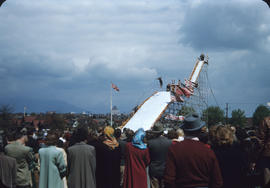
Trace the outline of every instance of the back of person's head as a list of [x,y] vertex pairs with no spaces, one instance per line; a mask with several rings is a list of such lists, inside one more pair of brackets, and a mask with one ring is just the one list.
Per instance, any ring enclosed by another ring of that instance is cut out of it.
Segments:
[[104,127],[98,127],[97,130],[98,133],[102,134],[104,130]]
[[34,134],[35,130],[34,128],[27,128],[27,134],[28,136],[32,136]]
[[194,112],[185,116],[185,118],[182,124],[181,126],[180,124],[180,128],[183,129],[186,136],[191,136],[198,137],[201,133],[204,126],[206,126],[205,122],[201,120],[201,119],[198,113]]
[[24,127],[23,129],[21,128],[16,128],[15,135],[14,136],[14,140],[17,140],[22,138],[26,136],[27,135],[27,131]]
[[47,146],[56,146],[59,139],[59,138],[55,132],[51,131],[50,133],[49,131],[45,139],[45,142]]
[[229,126],[227,126],[221,125],[217,127],[215,133],[214,137],[216,137],[213,140],[213,145],[216,146],[224,146],[228,145],[226,146],[232,145],[234,140],[234,136],[233,132]]
[[200,141],[206,144],[210,143],[209,142],[209,131],[207,127],[205,125],[203,128],[202,126],[201,132],[198,137]]
[[90,130],[90,131],[87,138],[87,143],[89,144],[93,142],[96,142],[98,140],[98,136],[96,132],[94,130]]
[[117,139],[119,139],[121,136],[121,129],[117,129],[119,128],[115,129],[114,133],[114,137]]
[[178,137],[184,137],[184,131],[180,128],[179,127],[176,131],[178,135]]
[[151,130],[147,132],[150,132],[153,137],[156,138],[164,134],[164,131],[163,124],[159,122],[157,122],[151,129]]
[[249,137],[249,136],[245,129],[243,128],[238,127],[237,129],[236,127],[236,131],[235,134],[238,140],[241,142],[245,139]]
[[58,139],[56,145],[56,146],[60,148],[64,148],[64,142],[62,140]]
[[104,128],[104,132],[105,136],[110,137],[114,137],[114,133],[115,131],[113,127],[111,126],[107,126]]
[[176,130],[172,129],[173,130],[169,130],[167,136],[168,139],[178,139],[179,136]]
[[10,130],[6,131],[5,135],[6,133],[6,138],[7,142],[11,142],[17,140],[15,139],[16,131],[14,130]]
[[134,131],[130,129],[126,129],[125,133],[127,138],[126,139],[127,142],[131,142],[134,135],[135,135]]
[[209,129],[208,137],[209,137],[210,144],[214,145],[212,144],[215,143],[216,135],[216,131],[218,127],[218,125],[212,125]]
[[88,130],[85,128],[78,128],[76,132],[76,142],[79,142],[86,141],[88,137]]

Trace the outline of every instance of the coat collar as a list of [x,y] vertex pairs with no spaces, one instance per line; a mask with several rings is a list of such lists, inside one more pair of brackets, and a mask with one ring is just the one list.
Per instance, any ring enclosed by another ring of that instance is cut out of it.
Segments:
[[80,142],[75,144],[76,145],[83,145],[87,144],[83,141]]

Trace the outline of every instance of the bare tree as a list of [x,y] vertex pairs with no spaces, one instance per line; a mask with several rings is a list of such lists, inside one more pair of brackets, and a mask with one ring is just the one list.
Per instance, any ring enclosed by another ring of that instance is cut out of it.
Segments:
[[5,105],[1,105],[0,108],[0,127],[5,129],[6,128],[10,128],[8,127],[12,126],[12,113],[14,112],[14,108],[11,105],[7,104],[3,104]]

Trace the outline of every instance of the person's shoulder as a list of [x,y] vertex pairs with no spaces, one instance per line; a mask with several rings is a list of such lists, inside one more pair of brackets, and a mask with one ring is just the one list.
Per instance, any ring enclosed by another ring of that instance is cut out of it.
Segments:
[[40,148],[38,151],[39,154],[42,153],[47,150],[47,147],[43,148]]
[[69,152],[71,150],[75,150],[81,148],[90,149],[94,149],[96,148],[92,145],[91,145],[84,143],[79,143],[75,144],[69,147],[68,148]]
[[147,143],[149,144],[147,145],[150,145],[155,144],[161,140],[163,139],[159,136],[160,137],[157,137],[149,139]]
[[196,140],[188,139],[185,138],[183,141],[179,142],[176,143],[171,145],[170,147],[177,148],[192,148],[196,147],[194,148],[208,149],[205,145],[205,144],[201,142]]
[[76,144],[73,145],[68,147],[67,149],[68,151],[77,150],[75,149],[80,148],[80,146]]
[[127,142],[127,141],[120,139],[118,140],[119,144],[121,144],[125,145]]
[[0,155],[2,161],[3,159],[10,162],[15,162],[16,164],[16,159],[7,155],[4,154]]
[[33,148],[28,146],[23,145],[23,149],[27,152],[32,152],[33,150]]
[[173,141],[168,138],[164,136],[159,137],[166,143],[169,144],[173,143],[171,142]]
[[13,147],[11,144],[13,143],[10,143],[6,145],[4,149],[6,150],[4,151],[6,151]]
[[65,152],[65,150],[64,149],[60,147],[56,147],[56,151],[57,150],[61,152]]
[[85,147],[91,150],[95,150],[95,147],[93,145],[85,144]]

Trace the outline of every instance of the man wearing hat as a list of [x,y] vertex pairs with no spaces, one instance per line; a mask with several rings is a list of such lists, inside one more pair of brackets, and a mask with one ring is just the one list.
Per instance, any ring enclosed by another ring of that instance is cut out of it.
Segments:
[[151,161],[149,167],[149,171],[151,184],[151,188],[162,188],[163,186],[163,178],[165,167],[166,160],[168,149],[172,142],[170,140],[163,136],[163,132],[164,130],[162,124],[155,124],[152,129],[148,132],[153,135],[153,138],[148,141],[148,145],[150,156]]
[[185,135],[185,139],[183,141],[170,146],[168,153],[167,161],[166,166],[164,177],[166,188],[218,188],[222,187],[222,178],[217,159],[213,151],[203,143],[199,141],[198,137],[201,133],[201,129],[205,126],[205,122],[201,121],[199,115],[195,113],[193,113],[186,116],[184,122],[181,127],[184,131]]

